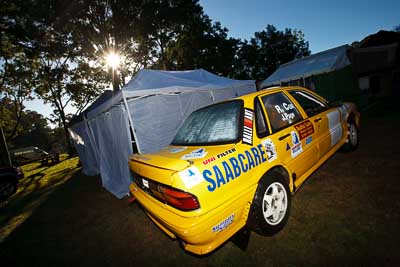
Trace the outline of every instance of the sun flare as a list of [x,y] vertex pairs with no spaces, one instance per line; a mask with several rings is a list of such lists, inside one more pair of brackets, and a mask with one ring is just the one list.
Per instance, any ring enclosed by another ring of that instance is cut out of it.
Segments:
[[105,58],[107,66],[112,68],[115,69],[119,66],[121,60],[120,56],[117,53],[113,52],[109,52],[111,53],[107,54]]

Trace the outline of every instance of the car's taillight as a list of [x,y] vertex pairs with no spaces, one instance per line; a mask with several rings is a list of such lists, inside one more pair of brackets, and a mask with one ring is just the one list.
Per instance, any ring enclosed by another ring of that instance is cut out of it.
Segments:
[[164,196],[167,203],[181,210],[186,210],[186,211],[198,209],[199,208],[199,204],[196,197],[193,195],[189,193],[180,191],[170,188],[164,188],[160,186],[160,190],[162,191]]
[[143,190],[151,195],[160,201],[167,204],[180,210],[187,211],[191,211],[200,208],[200,206],[196,196],[187,192],[182,191],[148,179],[135,174],[136,182]]

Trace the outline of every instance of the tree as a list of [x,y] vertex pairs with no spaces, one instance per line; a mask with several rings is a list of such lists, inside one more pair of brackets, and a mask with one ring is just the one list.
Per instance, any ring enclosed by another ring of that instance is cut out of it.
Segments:
[[399,32],[400,32],[400,24],[394,27],[394,31]]
[[82,111],[85,107],[99,95],[104,86],[102,77],[98,75],[95,68],[90,68],[88,64],[79,60],[80,58],[70,34],[48,30],[47,35],[42,40],[40,51],[38,54],[39,68],[38,84],[34,92],[46,103],[50,103],[54,109],[53,113],[55,114],[59,121],[60,125],[64,128],[65,138],[67,142],[68,151],[71,152],[72,148],[69,142],[68,123],[66,111],[66,107],[70,104],[76,107],[78,111]]
[[137,32],[141,37],[143,42],[149,48],[150,56],[153,60],[153,66],[162,69],[172,69],[172,63],[166,55],[167,50],[175,41],[181,32],[187,31],[188,24],[195,20],[203,15],[203,10],[197,0],[158,0],[154,1],[143,1],[140,19],[137,24]]
[[[15,112],[15,102],[11,99],[5,97],[0,100],[0,111],[2,120],[0,122],[0,126],[2,126],[8,144],[10,148],[19,148],[31,146],[37,146],[50,151],[55,141],[59,143],[64,139],[59,137],[55,140],[52,137],[52,131],[48,125],[47,120],[40,114],[34,111],[25,110],[25,106],[21,108],[21,112],[17,114]],[[18,130],[15,132],[15,128]],[[16,127],[18,121],[18,126]]]
[[[23,114],[24,106],[24,101],[32,99],[32,92],[36,79],[36,66],[35,62],[26,58],[25,53],[19,53],[7,62],[7,75],[3,76],[2,87],[2,96],[12,102],[12,111],[15,119],[10,122],[3,122],[13,124],[12,130],[6,134],[7,140],[12,140],[20,133],[20,122]],[[0,109],[0,114],[6,110]]]
[[97,68],[97,73],[103,75],[109,83],[113,80],[112,73],[103,67],[106,65],[105,58],[109,53],[114,52],[123,55],[119,70],[119,74],[116,78],[116,82],[119,87],[124,84],[126,77],[137,71],[145,65],[148,59],[148,52],[144,50],[145,45],[140,45],[140,40],[137,36],[135,29],[136,22],[138,18],[142,1],[118,1],[93,0],[78,2],[79,16],[73,19],[71,23],[74,30],[72,33],[80,49],[81,55],[85,58],[85,62],[93,67]]
[[164,60],[168,61],[171,69],[182,70],[203,68],[223,76],[232,76],[232,66],[235,62],[235,58],[238,47],[239,40],[227,37],[228,30],[222,27],[219,22],[213,24],[211,20],[205,14],[198,17],[192,17],[191,21],[187,24],[172,43],[167,47]]
[[[34,60],[30,60],[33,53],[32,46],[32,39],[35,34],[33,28],[32,17],[27,14],[26,9],[36,13],[36,9],[32,1],[19,1],[19,2],[4,0],[0,12],[0,43],[0,100],[5,106],[0,106],[1,124],[11,126],[10,131],[6,132],[7,139],[14,139],[20,131],[20,121],[23,113],[24,105],[24,100],[31,99],[32,87],[34,86],[36,66]],[[11,111],[14,120],[7,121],[7,114]],[[6,110],[11,106],[13,110]]]
[[0,100],[0,116],[1,120],[0,121],[0,125],[3,129],[6,140],[9,140],[15,126],[16,119],[14,111],[15,109],[13,105],[13,101],[10,99],[6,97],[2,97]]
[[[175,67],[166,54],[168,49],[175,41],[182,31],[187,31],[187,25],[193,17],[196,18],[202,15],[203,11],[197,0],[163,0],[149,1],[145,0],[137,1],[116,1],[94,0],[82,2],[80,8],[82,17],[74,22],[76,29],[73,33],[81,44],[83,54],[89,58],[99,66],[104,66],[104,56],[111,51],[116,51],[120,53],[123,61],[119,70],[118,84],[124,85],[125,78],[130,77],[140,69],[150,67],[164,69],[171,69]],[[109,74],[108,78],[112,80]]]
[[23,129],[17,137],[13,139],[10,143],[11,147],[16,148],[20,148],[32,146],[36,146],[47,151],[51,151],[52,130],[50,128],[46,119],[40,114],[34,111],[27,110],[24,113],[21,120],[21,128]]
[[308,43],[304,38],[304,34],[299,30],[292,30],[287,28],[283,31],[279,31],[272,25],[267,25],[266,29],[260,32],[256,32],[250,41],[245,40],[240,45],[236,65],[235,77],[240,78],[249,78],[259,80],[267,78],[270,75],[282,64],[286,63],[294,59],[310,55],[310,52]]
[[[52,104],[62,124],[66,128],[66,120],[65,107],[70,103],[78,108],[85,105],[96,97],[97,90],[87,90],[91,84],[94,88],[93,79],[97,79],[100,75],[90,76],[95,78],[83,77],[82,72],[88,68],[81,68],[82,64],[77,60],[79,55],[76,43],[71,33],[70,23],[65,23],[76,14],[73,9],[64,8],[72,5],[66,4],[62,1],[42,0],[44,1],[24,0],[18,2],[5,0],[0,12],[1,46],[0,45],[1,66],[0,95],[14,101],[13,107],[16,118],[10,138],[17,137],[18,126],[23,114],[23,100],[32,97],[32,90],[46,102]],[[85,90],[78,94],[77,89],[78,85]],[[69,133],[65,130],[66,138]]]

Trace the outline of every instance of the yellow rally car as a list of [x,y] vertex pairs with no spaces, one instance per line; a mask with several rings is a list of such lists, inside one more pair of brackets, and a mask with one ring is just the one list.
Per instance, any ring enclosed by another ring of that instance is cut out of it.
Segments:
[[349,103],[333,105],[311,91],[300,87],[287,87],[264,90],[203,108],[192,113],[179,130],[171,145],[154,154],[136,154],[131,156],[129,162],[134,178],[130,191],[143,207],[150,218],[170,237],[179,239],[186,250],[196,254],[205,254],[214,250],[245,226],[262,235],[271,235],[281,230],[288,220],[291,201],[291,197],[310,175],[314,171],[341,147],[347,150],[355,150],[358,144],[359,114],[354,104]]

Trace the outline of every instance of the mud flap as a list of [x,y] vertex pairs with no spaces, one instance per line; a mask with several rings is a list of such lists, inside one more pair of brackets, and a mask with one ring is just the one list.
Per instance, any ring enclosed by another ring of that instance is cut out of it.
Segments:
[[232,242],[239,248],[243,251],[246,251],[248,246],[249,241],[250,239],[251,231],[245,227],[244,227],[234,235],[231,239]]

